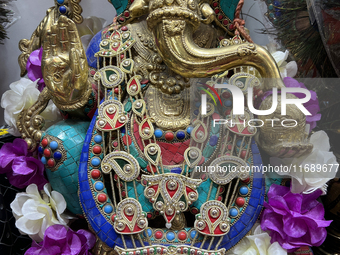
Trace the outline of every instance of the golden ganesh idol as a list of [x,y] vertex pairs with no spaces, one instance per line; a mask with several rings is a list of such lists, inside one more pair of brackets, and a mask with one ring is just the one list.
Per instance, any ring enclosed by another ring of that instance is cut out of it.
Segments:
[[[276,63],[266,49],[247,41],[236,33],[232,21],[238,1],[230,0],[205,2],[196,0],[135,0],[113,1],[118,14],[113,23],[94,36],[86,51],[82,47],[76,25],[82,21],[79,0],[57,0],[30,39],[21,41],[19,62],[23,76],[26,71],[26,63],[31,52],[42,47],[42,72],[46,86],[33,106],[21,112],[17,126],[32,151],[37,147],[53,189],[63,194],[67,202],[67,208],[75,214],[84,216],[97,237],[96,254],[186,254],[209,255],[224,254],[246,236],[260,215],[265,195],[265,185],[261,170],[262,162],[258,144],[271,156],[289,157],[298,156],[311,151],[312,146],[306,142],[305,117],[294,105],[287,108],[287,116],[282,117],[279,107],[269,118],[278,119],[293,117],[301,123],[287,132],[280,126],[273,128],[242,125],[255,118],[246,106],[242,115],[233,114],[234,96],[223,84],[228,84],[237,87],[244,98],[252,90],[255,98],[261,92],[284,87]],[[51,99],[67,119],[42,132],[44,119],[39,115]],[[270,108],[272,96],[268,96],[260,108]],[[230,120],[218,125],[220,119]]]

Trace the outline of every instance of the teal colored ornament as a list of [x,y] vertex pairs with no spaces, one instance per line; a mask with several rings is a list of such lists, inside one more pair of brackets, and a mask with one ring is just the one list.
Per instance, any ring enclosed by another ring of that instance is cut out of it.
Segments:
[[118,16],[126,9],[128,4],[128,0],[109,0],[112,4],[116,10],[117,14],[117,16]]

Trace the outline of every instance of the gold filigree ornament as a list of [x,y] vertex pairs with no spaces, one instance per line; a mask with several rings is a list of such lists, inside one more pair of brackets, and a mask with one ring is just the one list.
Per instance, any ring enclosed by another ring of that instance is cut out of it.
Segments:
[[219,185],[225,185],[231,182],[233,179],[238,177],[242,180],[246,180],[249,176],[249,172],[247,172],[247,164],[245,161],[238,157],[232,156],[222,156],[212,161],[210,165],[211,167],[208,174],[210,179],[215,183]]
[[132,110],[134,113],[135,114],[140,117],[144,116],[144,115],[146,112],[146,104],[144,100],[142,99],[138,99],[134,101],[132,105]]
[[231,77],[229,80],[229,84],[233,85],[241,89],[243,93],[247,94],[247,89],[250,88],[260,88],[261,84],[262,84],[261,80],[257,77],[249,73],[245,72],[240,72],[231,76]]
[[156,166],[158,165],[161,158],[161,149],[158,144],[154,143],[149,143],[144,149],[144,154],[147,160],[152,164]]
[[194,126],[193,130],[191,132],[191,137],[195,142],[200,143],[204,143],[208,137],[209,131],[208,133],[207,127],[205,123],[199,120],[197,120],[193,122],[193,126]]
[[129,31],[121,32],[117,30],[115,30],[112,34],[109,39],[104,39],[100,44],[100,51],[95,54],[95,57],[113,57],[118,55],[123,54],[130,49],[134,45],[135,41],[131,36],[131,32]]
[[100,80],[103,86],[110,89],[114,88],[118,86],[123,82],[124,82],[124,75],[121,69],[115,66],[106,66],[97,71],[93,78],[97,81],[99,81]]
[[232,110],[229,117],[227,119],[228,122],[225,125],[226,128],[232,132],[239,135],[246,136],[250,137],[255,135],[257,133],[256,122],[253,122],[253,114],[248,110],[250,109],[245,109],[244,114],[242,115],[234,115]]
[[142,181],[146,187],[144,191],[145,197],[149,199],[153,204],[153,208],[158,211],[162,214],[166,222],[166,227],[171,229],[171,223],[174,219],[176,214],[178,214],[187,210],[189,205],[196,201],[199,195],[196,190],[198,186],[203,182],[199,179],[194,179],[187,177],[170,173],[162,174],[155,176],[142,175]]
[[127,85],[127,93],[131,96],[137,96],[141,91],[141,84],[140,82],[142,78],[140,75],[134,75],[129,81]]
[[153,125],[151,121],[153,119],[146,117],[139,125],[139,133],[142,139],[146,140],[152,138],[154,134],[154,129]]
[[194,224],[195,229],[200,233],[204,235],[213,236],[221,236],[225,235],[229,232],[230,228],[230,220],[228,217],[228,212],[227,208],[223,203],[219,201],[213,200],[214,201],[209,201],[205,203],[201,206],[201,213],[196,215],[196,220]]
[[118,203],[117,208],[117,213],[114,219],[114,228],[116,232],[122,234],[127,235],[136,234],[144,231],[148,227],[148,223],[146,213],[142,211],[142,207],[140,203],[135,199],[131,198],[127,198]]
[[184,153],[184,157],[185,161],[189,168],[192,168],[196,166],[201,160],[202,156],[202,151],[199,149],[195,147],[190,147],[186,149]]
[[151,246],[147,246],[139,248],[133,249],[124,249],[118,246],[115,247],[115,251],[122,255],[127,255],[134,254],[138,255],[157,254],[164,254],[171,255],[186,254],[217,255],[223,255],[225,254],[225,250],[224,248],[216,250],[206,250],[204,249],[191,246],[192,247],[185,245],[172,245],[168,246],[160,245],[155,245]]
[[123,181],[130,182],[134,180],[138,177],[140,172],[140,168],[137,160],[130,154],[126,152],[122,151],[117,151],[113,152],[109,153],[111,154],[106,155],[102,161],[101,166],[103,173],[108,174],[112,170],[117,174],[119,178],[123,180]]
[[123,104],[116,100],[109,100],[104,102],[100,105],[100,106],[98,110],[98,118],[96,122],[96,128],[100,130],[105,132],[109,132],[115,130],[116,130],[124,126],[128,121],[128,116],[124,114],[124,109]]

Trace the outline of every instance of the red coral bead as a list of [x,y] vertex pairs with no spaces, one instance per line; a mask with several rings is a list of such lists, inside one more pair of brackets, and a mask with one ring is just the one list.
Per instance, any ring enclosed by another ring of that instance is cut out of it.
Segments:
[[168,141],[172,141],[174,138],[174,134],[171,132],[167,132],[164,137],[166,137],[164,138]]
[[102,150],[100,146],[94,146],[93,148],[93,152],[96,154],[100,154]]
[[156,239],[160,239],[164,236],[163,235],[162,231],[156,231],[155,234],[154,233]]
[[94,170],[92,170],[91,175],[92,178],[94,179],[98,179],[100,176],[100,171],[96,169]]
[[184,240],[188,237],[187,236],[186,232],[182,231],[178,233],[178,239],[180,240]]
[[49,158],[51,155],[51,151],[49,149],[45,149],[44,152],[44,156]]
[[242,207],[245,203],[245,199],[241,197],[238,197],[236,200],[236,205],[240,207]]
[[47,162],[48,167],[52,168],[53,167],[55,166],[55,162],[54,159],[49,159]]
[[43,148],[44,146],[45,148],[48,144],[48,141],[45,137],[42,141]]
[[107,200],[107,196],[104,194],[99,194],[97,198],[99,202],[103,203]]

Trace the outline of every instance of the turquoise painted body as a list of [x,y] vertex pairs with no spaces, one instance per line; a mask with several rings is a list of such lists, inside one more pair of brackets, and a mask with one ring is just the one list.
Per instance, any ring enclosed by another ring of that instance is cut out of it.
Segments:
[[62,142],[67,156],[66,160],[59,166],[57,170],[52,172],[50,169],[46,168],[47,177],[51,184],[53,190],[60,192],[64,197],[67,203],[67,207],[73,214],[82,214],[82,210],[79,203],[78,190],[78,172],[80,157],[86,133],[91,122],[83,122],[67,120],[59,122],[46,130],[45,135],[47,135],[59,138]]

